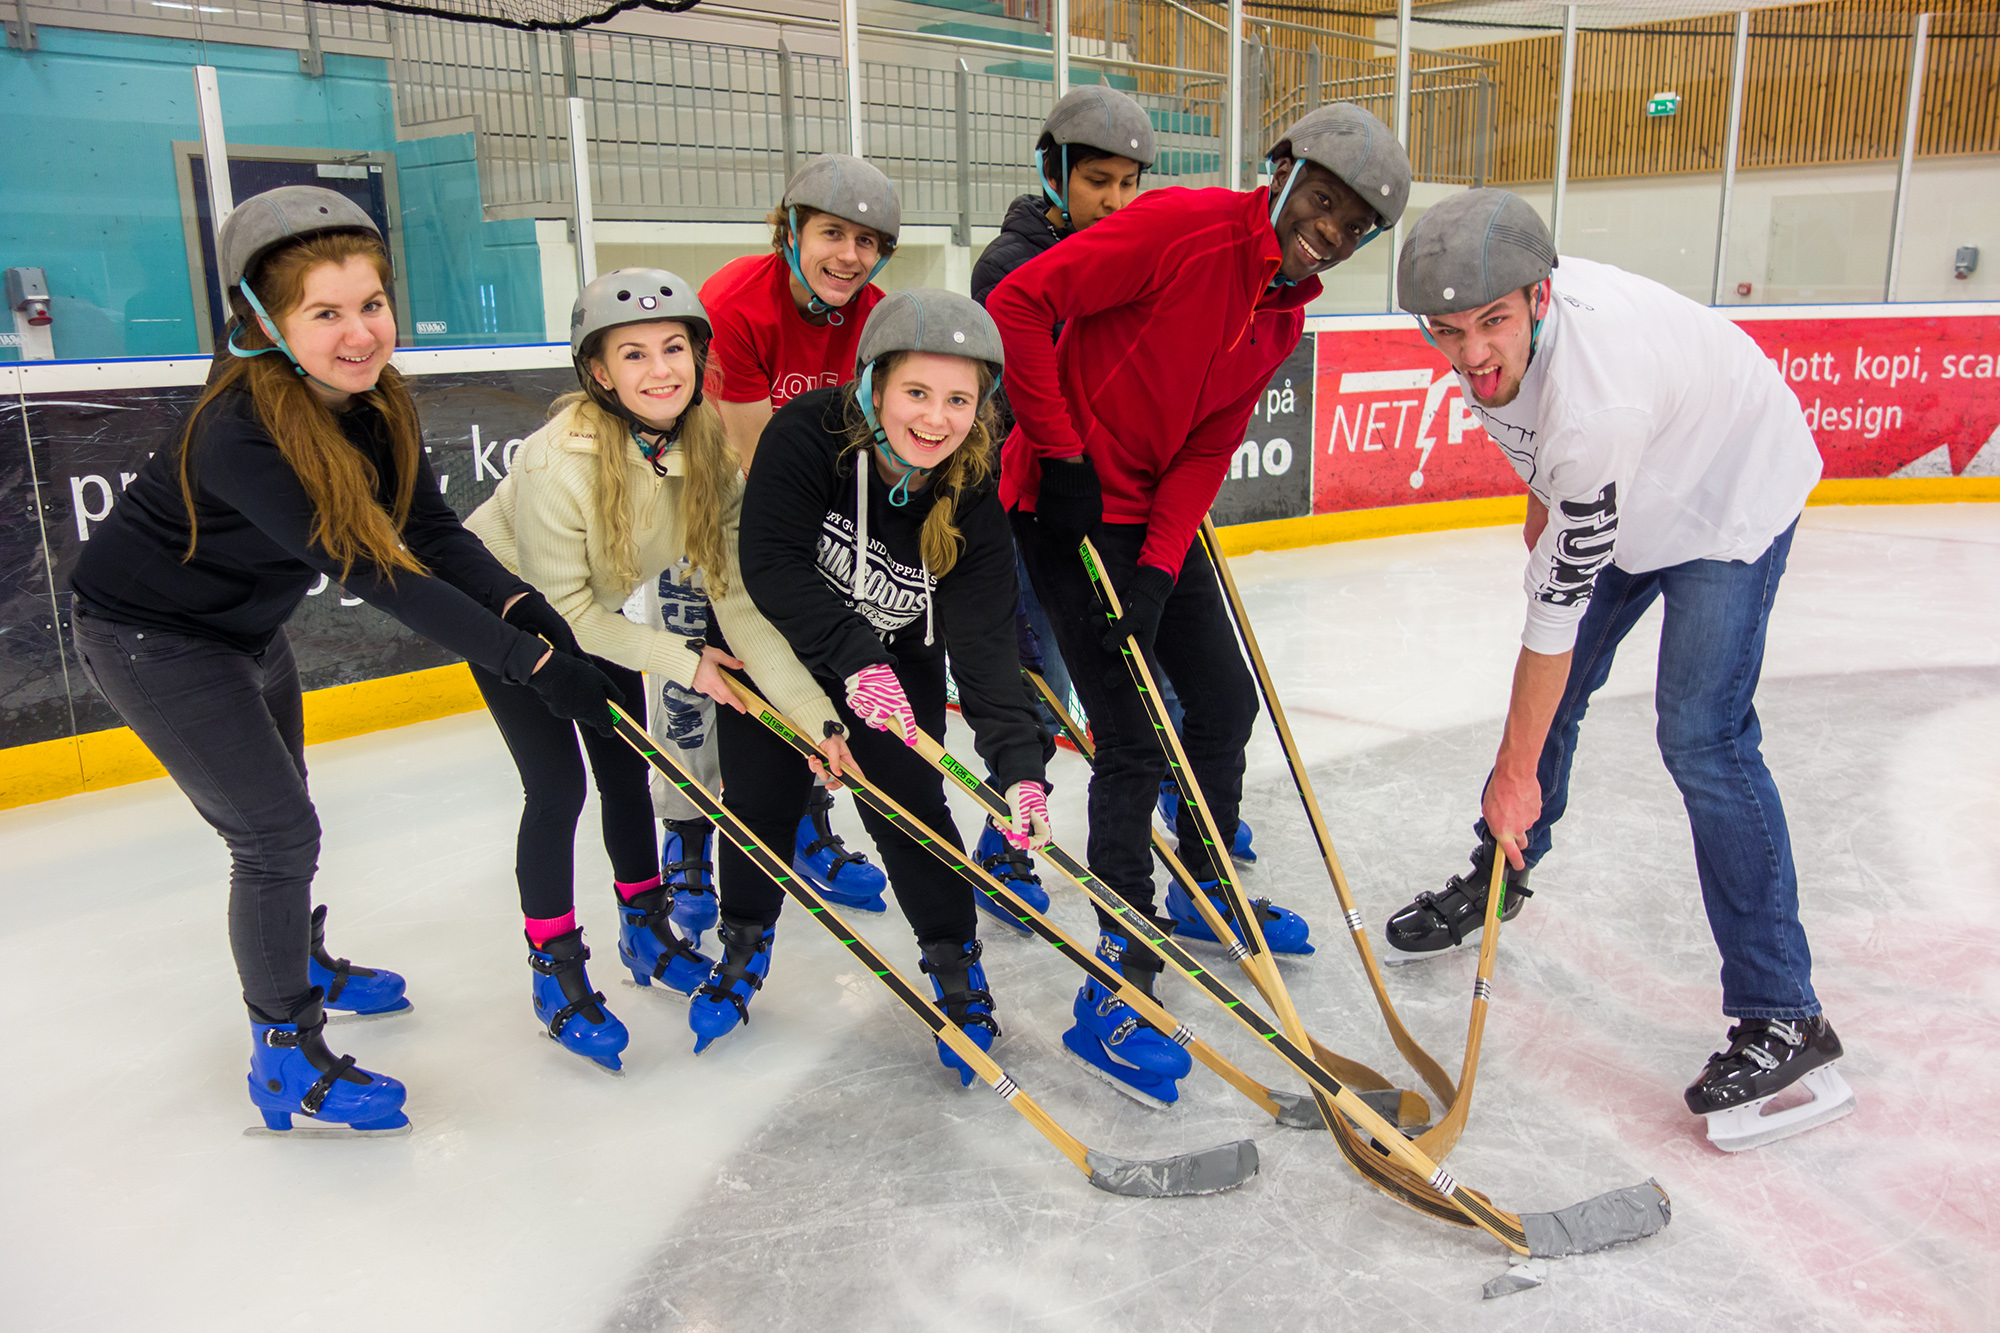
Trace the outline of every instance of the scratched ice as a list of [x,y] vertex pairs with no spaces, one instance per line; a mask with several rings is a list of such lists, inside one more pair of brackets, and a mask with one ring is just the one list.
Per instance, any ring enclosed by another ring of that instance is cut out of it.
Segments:
[[[1678,1095],[1723,1031],[1684,817],[1654,748],[1647,646],[1635,641],[1587,723],[1573,807],[1526,913],[1505,933],[1475,1110],[1450,1170],[1513,1211],[1550,1209],[1653,1174],[1674,1195],[1674,1225],[1637,1247],[1547,1263],[1542,1287],[1482,1304],[1479,1289],[1507,1265],[1491,1239],[1424,1219],[1361,1184],[1323,1137],[1277,1128],[1201,1070],[1169,1114],[1125,1102],[1057,1056],[1077,977],[1050,949],[989,932],[987,963],[1008,1035],[996,1053],[1018,1082],[1091,1146],[1137,1160],[1255,1136],[1263,1174],[1233,1195],[1149,1202],[1100,1194],[990,1091],[961,1091],[890,996],[800,912],[788,913],[748,1031],[696,1061],[679,1005],[618,983],[608,871],[584,820],[581,913],[597,951],[594,977],[634,1033],[623,1082],[592,1073],[536,1035],[510,876],[518,786],[491,724],[471,716],[315,748],[313,779],[327,833],[320,884],[337,952],[409,974],[414,1014],[337,1030],[337,1046],[409,1082],[413,1136],[392,1142],[293,1144],[243,1138],[245,1032],[224,942],[221,845],[164,782],[0,813],[0,1003],[9,1019],[0,1103],[0,1275],[8,1327],[196,1329],[369,1326],[404,1329],[1384,1329],[1991,1328],[2000,1224],[1989,1202],[2000,1171],[2000,512],[1968,506],[1812,510],[1802,526],[1774,622],[1760,711],[1794,833],[1821,990],[1845,1040],[1858,1114],[1782,1144],[1730,1158],[1709,1149]],[[1457,868],[1502,705],[1520,619],[1518,534],[1497,528],[1247,557],[1236,565],[1372,932],[1390,911]],[[1273,740],[1260,731],[1248,781],[1261,861],[1247,882],[1312,917],[1322,953],[1286,972],[1308,1024],[1325,1043],[1407,1081],[1369,1001]],[[1470,955],[1390,974],[1391,989],[1418,1038],[1455,1070],[1472,976]],[[1183,985],[1164,984],[1169,1007],[1274,1087],[1303,1084]],[[1068,754],[1057,765],[1059,828],[1081,844],[1083,772]],[[859,923],[915,976],[913,945],[895,912]],[[1092,928],[1078,896],[1056,888],[1056,918],[1081,938]]]

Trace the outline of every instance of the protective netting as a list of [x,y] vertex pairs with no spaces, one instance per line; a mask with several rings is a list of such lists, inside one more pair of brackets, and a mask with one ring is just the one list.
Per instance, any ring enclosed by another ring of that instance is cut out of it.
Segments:
[[639,9],[678,13],[693,9],[701,0],[429,0],[428,4],[417,0],[319,0],[324,3],[438,17],[528,31],[560,31],[577,29],[604,22],[622,12]]

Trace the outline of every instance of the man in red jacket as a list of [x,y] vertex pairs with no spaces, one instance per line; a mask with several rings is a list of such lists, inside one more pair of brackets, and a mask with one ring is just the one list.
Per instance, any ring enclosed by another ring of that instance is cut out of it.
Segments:
[[[1004,446],[1001,491],[1028,571],[1088,715],[1097,752],[1089,795],[1090,869],[1135,906],[1154,915],[1148,826],[1166,761],[1118,649],[1128,633],[1150,652],[1185,706],[1183,745],[1227,847],[1234,838],[1256,695],[1213,571],[1195,536],[1240,445],[1257,397],[1303,334],[1304,308],[1322,290],[1316,275],[1342,261],[1401,217],[1411,185],[1408,158],[1380,120],[1344,103],[1308,113],[1271,149],[1272,185],[1255,191],[1159,189],[1016,269],[987,299],[1008,353],[1007,390],[1018,422]],[[1124,1006],[1086,984],[1066,1046],[1122,1088],[1165,1101],[1188,1066],[1185,1053],[1142,1025],[1124,1023]],[[1148,990],[1161,961],[1100,913],[1101,953]],[[1093,537],[1125,614],[1109,631],[1076,551],[1083,536]],[[1265,905],[1264,933],[1274,951],[1310,953],[1307,924],[1294,913]],[[1179,818],[1182,854],[1194,876],[1212,886],[1219,875],[1183,804]],[[1183,936],[1210,937],[1192,902],[1174,885],[1167,910]]]

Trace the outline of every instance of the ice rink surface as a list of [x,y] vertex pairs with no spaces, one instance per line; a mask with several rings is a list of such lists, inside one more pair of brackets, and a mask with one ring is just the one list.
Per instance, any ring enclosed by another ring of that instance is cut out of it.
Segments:
[[[1679,1097],[1726,1027],[1683,812],[1652,740],[1653,612],[1586,721],[1570,809],[1524,914],[1504,932],[1472,1119],[1450,1169],[1512,1211],[1544,1211],[1654,1175],[1673,1196],[1673,1225],[1639,1245],[1547,1264],[1542,1288],[1482,1303],[1481,1284],[1508,1267],[1497,1241],[1420,1217],[1360,1182],[1324,1136],[1279,1128],[1199,1066],[1171,1112],[1139,1108],[1057,1055],[1079,977],[1054,951],[985,926],[1008,1072],[1082,1140],[1130,1159],[1255,1137],[1263,1173],[1235,1194],[1142,1202],[1099,1193],[990,1090],[960,1090],[901,1006],[802,912],[788,911],[751,1025],[697,1061],[680,1004],[621,983],[609,874],[588,813],[579,845],[580,915],[597,954],[592,977],[633,1032],[625,1079],[606,1078],[537,1035],[510,866],[520,787],[499,737],[482,713],[320,746],[309,755],[326,840],[316,898],[330,906],[333,952],[408,975],[413,1014],[329,1031],[334,1047],[408,1083],[414,1134],[401,1140],[324,1143],[245,1138],[247,1030],[224,936],[224,848],[165,780],[0,813],[0,1007],[7,1029],[0,1112],[0,1328],[15,1329],[829,1330],[1642,1329],[1993,1329],[2000,1320],[2000,594],[2000,506],[1812,509],[1778,599],[1760,701],[1768,755],[1788,808],[1820,993],[1844,1043],[1859,1112],[1833,1125],[1745,1155],[1714,1152]],[[1491,528],[1243,557],[1234,564],[1370,928],[1463,864],[1479,786],[1497,739],[1522,612],[1519,533]],[[1271,731],[1260,721],[1245,801],[1261,857],[1246,885],[1307,913],[1321,953],[1285,967],[1294,998],[1318,1039],[1413,1086],[1379,1022]],[[1476,958],[1467,951],[1389,974],[1391,992],[1419,1041],[1456,1072]],[[1167,1006],[1270,1085],[1304,1083],[1182,983],[1162,982]],[[1084,766],[1066,753],[1056,767],[1058,836],[1082,848]],[[915,977],[915,947],[894,907],[857,923]],[[1055,887],[1053,916],[1081,939],[1095,933],[1080,894]],[[845,796],[837,822],[862,842]]]

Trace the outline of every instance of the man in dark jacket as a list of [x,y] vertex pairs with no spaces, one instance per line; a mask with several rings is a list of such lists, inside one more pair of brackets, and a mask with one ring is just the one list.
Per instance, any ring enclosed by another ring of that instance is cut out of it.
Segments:
[[[1234,839],[1256,694],[1213,573],[1194,536],[1219,489],[1262,387],[1303,336],[1304,306],[1320,293],[1317,274],[1345,259],[1401,217],[1411,186],[1408,158],[1381,121],[1354,105],[1337,105],[1310,112],[1271,149],[1272,185],[1252,192],[1159,190],[1019,268],[993,290],[987,303],[1005,342],[1016,425],[1004,448],[1001,489],[1026,566],[1090,717],[1097,753],[1089,797],[1091,870],[1136,907],[1154,912],[1148,827],[1165,760],[1119,649],[1129,634],[1160,663],[1185,705],[1184,746],[1226,846]],[[1102,919],[1104,951],[1138,984],[1148,984],[1162,963],[1112,920]],[[1076,550],[1083,536],[1092,536],[1125,614],[1110,633]],[[1078,1029],[1100,1042],[1098,1069],[1130,1085],[1116,1041],[1087,993],[1076,1003]],[[1267,905],[1263,932],[1273,951],[1309,952],[1307,924],[1295,914]],[[1182,853],[1195,877],[1211,885],[1221,873],[1183,805],[1179,820]],[[1177,929],[1206,938],[1196,906],[1174,885],[1166,904]]]

